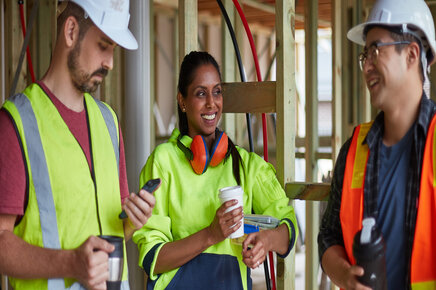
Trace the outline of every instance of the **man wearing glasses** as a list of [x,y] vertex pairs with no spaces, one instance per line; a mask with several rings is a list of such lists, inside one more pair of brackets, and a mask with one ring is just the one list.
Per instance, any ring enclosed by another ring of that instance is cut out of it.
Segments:
[[370,94],[372,105],[380,111],[374,121],[356,127],[351,138],[344,144],[337,159],[328,207],[322,221],[318,238],[320,259],[323,269],[335,284],[346,289],[371,289],[358,282],[358,277],[364,275],[364,269],[356,265],[352,250],[354,236],[362,227],[362,218],[374,217],[385,242],[386,269],[388,289],[436,289],[436,165],[435,139],[436,106],[429,98],[428,89],[429,85],[428,74],[429,67],[435,60],[435,35],[433,19],[429,9],[423,0],[377,0],[367,21],[352,28],[347,35],[350,40],[365,47],[359,57],[359,63]]

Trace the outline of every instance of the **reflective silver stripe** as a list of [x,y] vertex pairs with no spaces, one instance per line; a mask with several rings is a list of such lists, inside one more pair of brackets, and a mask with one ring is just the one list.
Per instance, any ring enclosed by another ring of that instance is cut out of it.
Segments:
[[45,248],[60,249],[60,246],[55,208],[45,155],[42,145],[36,118],[29,99],[23,94],[18,94],[8,99],[14,103],[20,115],[22,121],[24,134],[26,140],[31,173],[39,210],[41,227],[43,240],[43,244]]
[[98,100],[94,99],[98,105],[104,119],[110,135],[112,142],[116,158],[117,164],[118,172],[119,174],[119,157],[118,134],[114,119],[112,114],[107,106],[102,102]]
[[126,281],[122,281],[121,284],[121,290],[130,290],[129,283],[127,280]]
[[72,290],[86,290],[86,288],[81,285],[81,284],[77,282],[73,284],[68,288],[65,288],[65,284],[64,279],[60,278],[56,278],[58,279],[49,279],[48,282],[48,290],[67,290],[65,289]]
[[[75,283],[68,288],[68,290],[86,290],[86,288],[82,286],[82,285],[77,282]],[[65,289],[64,287],[61,289]],[[54,287],[53,289],[55,289]],[[62,280],[63,282],[63,279]]]
[[[64,279],[60,278],[56,278],[58,279],[48,279],[48,285],[47,289],[50,290],[54,290],[58,289],[62,290],[65,289],[65,284]],[[79,290],[80,289],[85,289],[83,288],[73,288]],[[70,289],[74,289],[72,288],[70,288]],[[72,286],[74,286],[73,284]]]

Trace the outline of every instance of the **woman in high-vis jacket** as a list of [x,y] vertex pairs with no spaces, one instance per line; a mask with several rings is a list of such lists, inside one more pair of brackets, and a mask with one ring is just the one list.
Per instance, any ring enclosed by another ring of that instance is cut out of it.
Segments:
[[[251,289],[250,269],[261,265],[269,251],[274,251],[285,257],[295,244],[297,233],[296,219],[294,211],[276,177],[274,168],[257,155],[234,145],[230,139],[221,131],[216,128],[222,113],[223,98],[219,68],[212,56],[205,52],[192,52],[185,57],[181,66],[178,88],[178,97],[179,129],[174,129],[169,141],[158,146],[150,156],[140,175],[140,185],[152,178],[162,178],[161,188],[155,192],[156,204],[152,216],[146,225],[134,234],[133,239],[138,245],[140,256],[139,262],[149,277],[147,289]],[[277,228],[248,235],[242,245],[233,242],[227,237],[243,225],[240,221],[244,214],[250,214],[253,212],[273,216],[281,220],[280,224]],[[239,207],[225,214],[226,209],[236,204],[234,200],[221,205],[218,195],[220,188],[239,185],[243,188],[243,209]],[[194,154],[206,154],[207,164],[196,164],[195,158],[190,163],[189,150]],[[221,156],[216,161],[214,156]]]

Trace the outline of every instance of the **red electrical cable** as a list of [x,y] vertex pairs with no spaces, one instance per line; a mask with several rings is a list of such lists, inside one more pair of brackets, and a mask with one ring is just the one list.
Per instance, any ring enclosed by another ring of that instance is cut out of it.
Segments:
[[[239,4],[238,0],[233,0],[233,2],[239,14],[245,29],[249,41],[255,64],[255,65],[257,76],[258,81],[261,82],[262,80],[262,76],[261,76],[257,54],[252,35],[246,19],[244,14]],[[268,145],[267,138],[266,117],[265,113],[262,113],[262,124],[263,130],[264,152],[264,158],[267,162],[268,160]]]
[[[257,76],[258,81],[260,82],[262,81],[257,54],[252,35],[247,21],[239,3],[238,0],[232,0],[239,14],[245,29],[250,45],[255,65]],[[266,114],[262,112],[262,125],[263,133],[264,155],[264,160],[268,162],[268,151],[267,130],[267,126]],[[272,252],[269,252],[270,273],[272,285],[272,290],[276,290],[274,263],[273,256]]]
[[[30,73],[32,82],[35,82],[35,76],[32,61],[30,53],[29,46],[27,46],[26,51],[27,60]],[[19,1],[20,13],[21,26],[22,28],[23,38],[25,37],[26,33],[25,22],[24,17],[24,13],[23,2],[21,1]]]

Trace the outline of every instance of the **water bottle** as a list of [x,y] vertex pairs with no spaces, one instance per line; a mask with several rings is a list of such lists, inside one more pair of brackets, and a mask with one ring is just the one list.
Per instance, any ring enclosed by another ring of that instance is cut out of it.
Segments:
[[356,260],[356,264],[360,266],[364,269],[364,275],[359,277],[358,280],[363,284],[370,287],[374,290],[385,290],[387,287],[385,253],[385,246],[383,238],[379,230],[377,229],[375,220],[372,216],[364,219],[362,223],[363,226],[361,231],[357,232],[354,238],[353,247],[353,254]]

